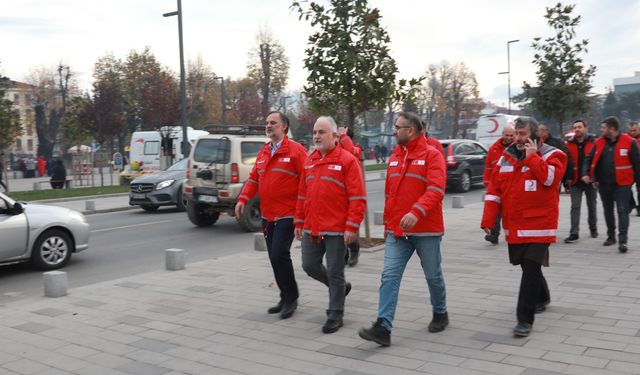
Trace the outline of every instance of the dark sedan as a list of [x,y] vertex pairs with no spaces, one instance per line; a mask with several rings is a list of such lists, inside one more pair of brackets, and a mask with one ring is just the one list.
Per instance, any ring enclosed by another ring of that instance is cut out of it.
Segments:
[[186,177],[188,159],[182,159],[163,171],[139,177],[133,180],[130,185],[129,202],[130,205],[137,205],[146,211],[150,212],[155,211],[161,206],[176,206],[179,210],[183,211],[185,207],[182,195],[182,188],[183,182]]
[[441,141],[445,153],[447,168],[447,187],[462,192],[466,192],[475,184],[482,184],[485,161],[487,155],[487,151],[481,143],[472,140],[462,139],[449,139]]

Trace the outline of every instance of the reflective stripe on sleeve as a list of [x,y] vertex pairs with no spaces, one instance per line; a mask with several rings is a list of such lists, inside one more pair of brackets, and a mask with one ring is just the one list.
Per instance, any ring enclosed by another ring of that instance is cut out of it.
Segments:
[[550,186],[553,184],[555,175],[554,176],[555,170],[555,166],[550,166],[552,165],[548,166],[548,175],[546,180],[544,183],[545,186]]
[[499,204],[501,203],[501,198],[499,196],[487,194],[486,196],[485,194],[485,201],[493,201]]

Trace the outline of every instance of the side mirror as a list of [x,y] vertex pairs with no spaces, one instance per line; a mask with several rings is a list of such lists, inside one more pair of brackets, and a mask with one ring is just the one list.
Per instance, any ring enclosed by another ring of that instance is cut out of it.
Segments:
[[11,210],[11,213],[14,215],[18,215],[23,213],[24,211],[24,209],[22,205],[18,202],[16,202],[13,206]]

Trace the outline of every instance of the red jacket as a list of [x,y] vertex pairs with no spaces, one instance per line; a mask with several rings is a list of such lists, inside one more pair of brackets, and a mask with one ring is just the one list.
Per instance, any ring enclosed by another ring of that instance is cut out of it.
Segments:
[[[567,148],[571,156],[572,166],[573,171],[573,175],[572,184],[574,185],[578,183],[580,172],[578,169],[579,155],[579,150],[576,139],[572,137],[572,139],[566,142]],[[589,135],[585,136],[583,152],[583,161],[591,151],[595,144],[593,137]]]
[[[444,234],[442,203],[444,197],[446,181],[446,168],[443,154],[433,147],[428,145],[426,137],[419,137],[405,145],[397,145],[389,159],[385,187],[385,207],[384,211],[385,231],[396,236],[408,235],[439,236]],[[419,219],[415,226],[409,230],[403,230],[399,224],[403,216],[409,212],[413,213]]]
[[506,240],[509,244],[532,243],[555,243],[558,225],[560,185],[567,165],[567,155],[560,150],[546,144],[542,144],[536,153],[519,162],[514,155],[515,145],[508,147],[503,154],[492,173],[485,200],[484,210],[481,227],[490,229],[494,226],[498,214],[502,213],[502,222],[505,229]]
[[362,174],[359,163],[353,154],[336,145],[337,146],[323,157],[317,150],[312,153],[307,160],[304,167],[304,173],[300,181],[295,219],[295,226],[309,232],[312,236],[329,235],[343,235],[345,231],[358,232],[360,223],[364,217],[366,202],[366,194]]
[[300,178],[304,172],[304,163],[307,158],[307,151],[302,145],[290,140],[285,136],[278,150],[271,157],[270,141],[258,152],[256,161],[248,179],[237,201],[245,204],[258,193],[260,200],[261,211],[262,217],[269,221],[273,221],[283,218],[294,218]]
[[486,189],[490,181],[492,172],[498,161],[506,148],[503,143],[503,139],[501,138],[494,142],[491,146],[488,151],[487,156],[485,160],[485,167],[483,175],[483,182]]
[[[621,134],[616,142],[614,160],[616,184],[620,186],[630,186],[635,183],[634,170],[630,157],[632,143],[634,139],[627,134]],[[596,140],[595,145],[596,150],[591,163],[590,170],[590,177],[593,178],[595,169],[607,141],[604,137],[601,137]]]
[[351,138],[345,134],[342,134],[339,138],[339,145],[347,151],[351,152],[359,161],[362,153],[362,149],[358,146],[354,144]]

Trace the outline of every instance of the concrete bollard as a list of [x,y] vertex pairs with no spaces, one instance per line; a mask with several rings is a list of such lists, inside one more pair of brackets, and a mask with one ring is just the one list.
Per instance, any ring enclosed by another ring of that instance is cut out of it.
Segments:
[[34,191],[39,190],[40,190],[40,186],[39,182],[33,182],[33,189]]
[[67,284],[68,286],[67,274],[66,272],[58,271],[51,271],[43,273],[44,288],[44,292],[45,296],[50,297],[61,297],[67,295]]
[[374,214],[374,225],[384,225],[383,211],[375,211]]
[[88,211],[95,211],[95,201],[85,201],[85,210]]
[[254,236],[254,250],[257,251],[267,251],[266,239],[262,233],[255,233]]
[[166,269],[173,271],[181,270],[185,269],[187,252],[185,250],[172,248],[173,249],[165,249],[165,257]]
[[464,208],[464,197],[462,196],[453,196],[452,199],[452,207],[455,208]]

